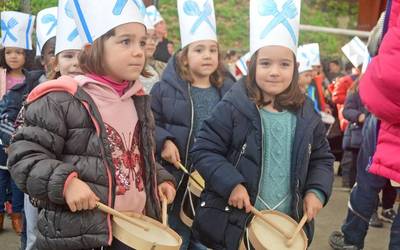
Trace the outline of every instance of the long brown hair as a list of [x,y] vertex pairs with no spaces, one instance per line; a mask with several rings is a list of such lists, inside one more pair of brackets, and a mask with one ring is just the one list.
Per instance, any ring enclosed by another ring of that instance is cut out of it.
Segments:
[[[296,63],[296,58],[294,54],[293,55],[294,68],[292,80],[290,84],[287,89],[280,94],[275,97],[274,108],[280,111],[285,109],[291,111],[295,111],[299,109],[303,104],[305,100],[305,95],[301,91],[298,82],[299,75],[298,70]],[[267,105],[271,103],[270,101],[265,101],[263,92],[257,84],[256,79],[256,71],[257,65],[258,51],[253,54],[250,60],[249,67],[249,72],[246,78],[245,82],[249,98],[254,102],[255,102],[258,107],[262,107]]]
[[[191,45],[186,45],[182,50],[177,53],[176,58],[176,69],[178,73],[184,81],[189,81],[187,82],[193,83],[193,78],[189,68],[188,61],[188,56],[189,46]],[[218,88],[219,88],[223,85],[224,79],[224,72],[225,72],[222,55],[220,51],[221,51],[218,44],[218,65],[217,70],[213,72],[210,76],[210,83],[214,86]]]

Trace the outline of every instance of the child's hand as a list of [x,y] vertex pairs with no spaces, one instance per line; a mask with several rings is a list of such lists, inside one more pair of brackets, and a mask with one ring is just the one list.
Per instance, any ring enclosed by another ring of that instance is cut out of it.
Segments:
[[171,184],[167,182],[164,182],[158,185],[158,189],[160,197],[166,197],[167,199],[167,203],[170,204],[172,203],[175,197],[176,193],[176,192],[175,188]]
[[312,192],[308,192],[310,193],[307,193],[304,199],[304,210],[307,215],[308,219],[308,221],[310,221],[316,217],[323,205],[316,195]]
[[165,160],[169,162],[179,169],[179,167],[177,163],[180,161],[180,156],[179,151],[175,144],[170,140],[166,140],[163,146],[163,149],[161,153],[161,157]]
[[246,189],[242,184],[238,184],[233,190],[230,195],[228,202],[229,205],[236,208],[241,209],[245,208],[246,213],[248,213],[250,212],[252,207],[248,193]]
[[64,194],[65,200],[69,207],[72,212],[84,210],[93,209],[96,207],[96,202],[100,200],[90,188],[86,183],[77,178],[73,178],[67,186]]

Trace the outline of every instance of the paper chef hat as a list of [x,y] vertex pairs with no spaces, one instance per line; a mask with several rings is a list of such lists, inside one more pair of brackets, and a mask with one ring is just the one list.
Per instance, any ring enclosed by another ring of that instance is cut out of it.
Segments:
[[363,60],[364,58],[363,62],[362,71],[360,72],[365,73],[365,70],[366,72],[368,66],[372,59],[372,58],[369,52],[367,47],[366,46],[364,53]]
[[266,46],[277,45],[286,47],[293,51],[296,55],[300,20],[300,14],[301,0],[250,0],[250,50],[252,54],[261,48]]
[[178,8],[180,28],[181,44],[182,48],[193,42],[204,40],[212,40],[217,41],[216,27],[215,12],[213,2],[213,0],[177,0]]
[[310,57],[307,50],[302,46],[300,46],[297,50],[297,62],[299,63],[299,67],[298,69],[299,73],[302,73],[307,71],[312,70],[312,66],[311,62]]
[[316,66],[321,65],[320,57],[320,53],[319,44],[317,43],[312,43],[310,44],[306,44],[302,46],[305,50],[310,59],[311,63],[312,66]]
[[71,9],[71,0],[59,0],[58,13],[58,25],[56,38],[56,42],[55,53],[56,55],[61,52],[65,50],[70,50],[74,49],[78,50],[83,48],[83,43],[80,37],[79,38],[79,33],[76,25],[74,20],[73,13]]
[[164,20],[160,13],[154,5],[151,5],[146,8],[146,13],[149,18],[149,19],[153,26],[160,22]]
[[114,28],[123,24],[135,22],[140,23],[144,25],[144,18],[146,11],[146,9],[142,1],[143,0],[71,0],[71,8],[75,22],[78,28],[79,34],[85,45],[88,43],[92,44],[94,40],[95,40]]
[[250,52],[248,52],[240,58],[236,63],[236,65],[241,72],[244,76],[248,74],[247,60],[248,61],[249,61],[251,56]]
[[32,49],[32,38],[31,38],[35,16],[19,12],[13,11],[5,11],[1,13],[1,32],[2,34],[0,42],[4,47],[15,47],[30,50]]
[[366,50],[366,46],[358,37],[354,37],[351,41],[344,46],[342,47],[342,51],[353,65],[355,67],[357,67],[363,64],[365,52]]
[[43,9],[38,13],[36,21],[36,26],[37,48],[37,55],[40,55],[42,51],[43,47],[48,40],[56,36],[58,22],[57,13],[57,7],[53,7],[51,8]]
[[154,24],[151,20],[150,16],[148,14],[147,12],[144,18],[144,23],[146,27],[147,30],[153,30],[155,29]]

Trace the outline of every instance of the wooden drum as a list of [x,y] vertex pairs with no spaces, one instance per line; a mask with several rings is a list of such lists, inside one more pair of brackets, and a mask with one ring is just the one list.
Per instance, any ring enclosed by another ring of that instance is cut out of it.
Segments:
[[[190,175],[199,183],[196,183],[193,179],[189,178],[188,183],[187,189],[185,192],[181,206],[180,217],[183,223],[189,227],[193,226],[192,225],[195,213],[195,210],[200,200],[200,196],[204,186],[205,186],[205,181],[197,171],[195,171]],[[201,184],[202,186],[198,185]]]
[[146,216],[132,213],[126,214],[133,219],[135,223],[143,227],[137,226],[130,222],[113,216],[113,236],[128,246],[138,250],[148,250],[152,249],[161,250],[179,250],[182,243],[182,240],[179,235],[167,226],[153,219]]
[[[267,221],[272,223],[272,225],[264,221],[260,218],[256,216],[253,218],[248,227],[248,237],[251,244],[256,250],[268,249],[269,250],[306,250],[308,242],[307,236],[302,229],[295,238],[291,246],[287,245],[288,238],[292,236],[298,225],[296,221],[287,215],[277,211],[265,210],[260,212],[264,215],[263,216]],[[279,227],[279,230],[275,229],[274,226]],[[247,242],[242,242],[245,244]]]

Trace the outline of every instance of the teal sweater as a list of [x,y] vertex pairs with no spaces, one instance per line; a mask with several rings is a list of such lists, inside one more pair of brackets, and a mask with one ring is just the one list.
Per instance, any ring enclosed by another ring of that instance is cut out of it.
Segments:
[[[276,210],[290,215],[292,196],[290,183],[291,177],[291,158],[296,125],[296,119],[295,115],[287,111],[281,112],[271,112],[261,108],[260,113],[262,122],[263,132],[263,169],[261,177],[259,194],[256,201],[255,207],[260,210]],[[308,190],[314,192],[323,204],[326,197],[318,190]]]

